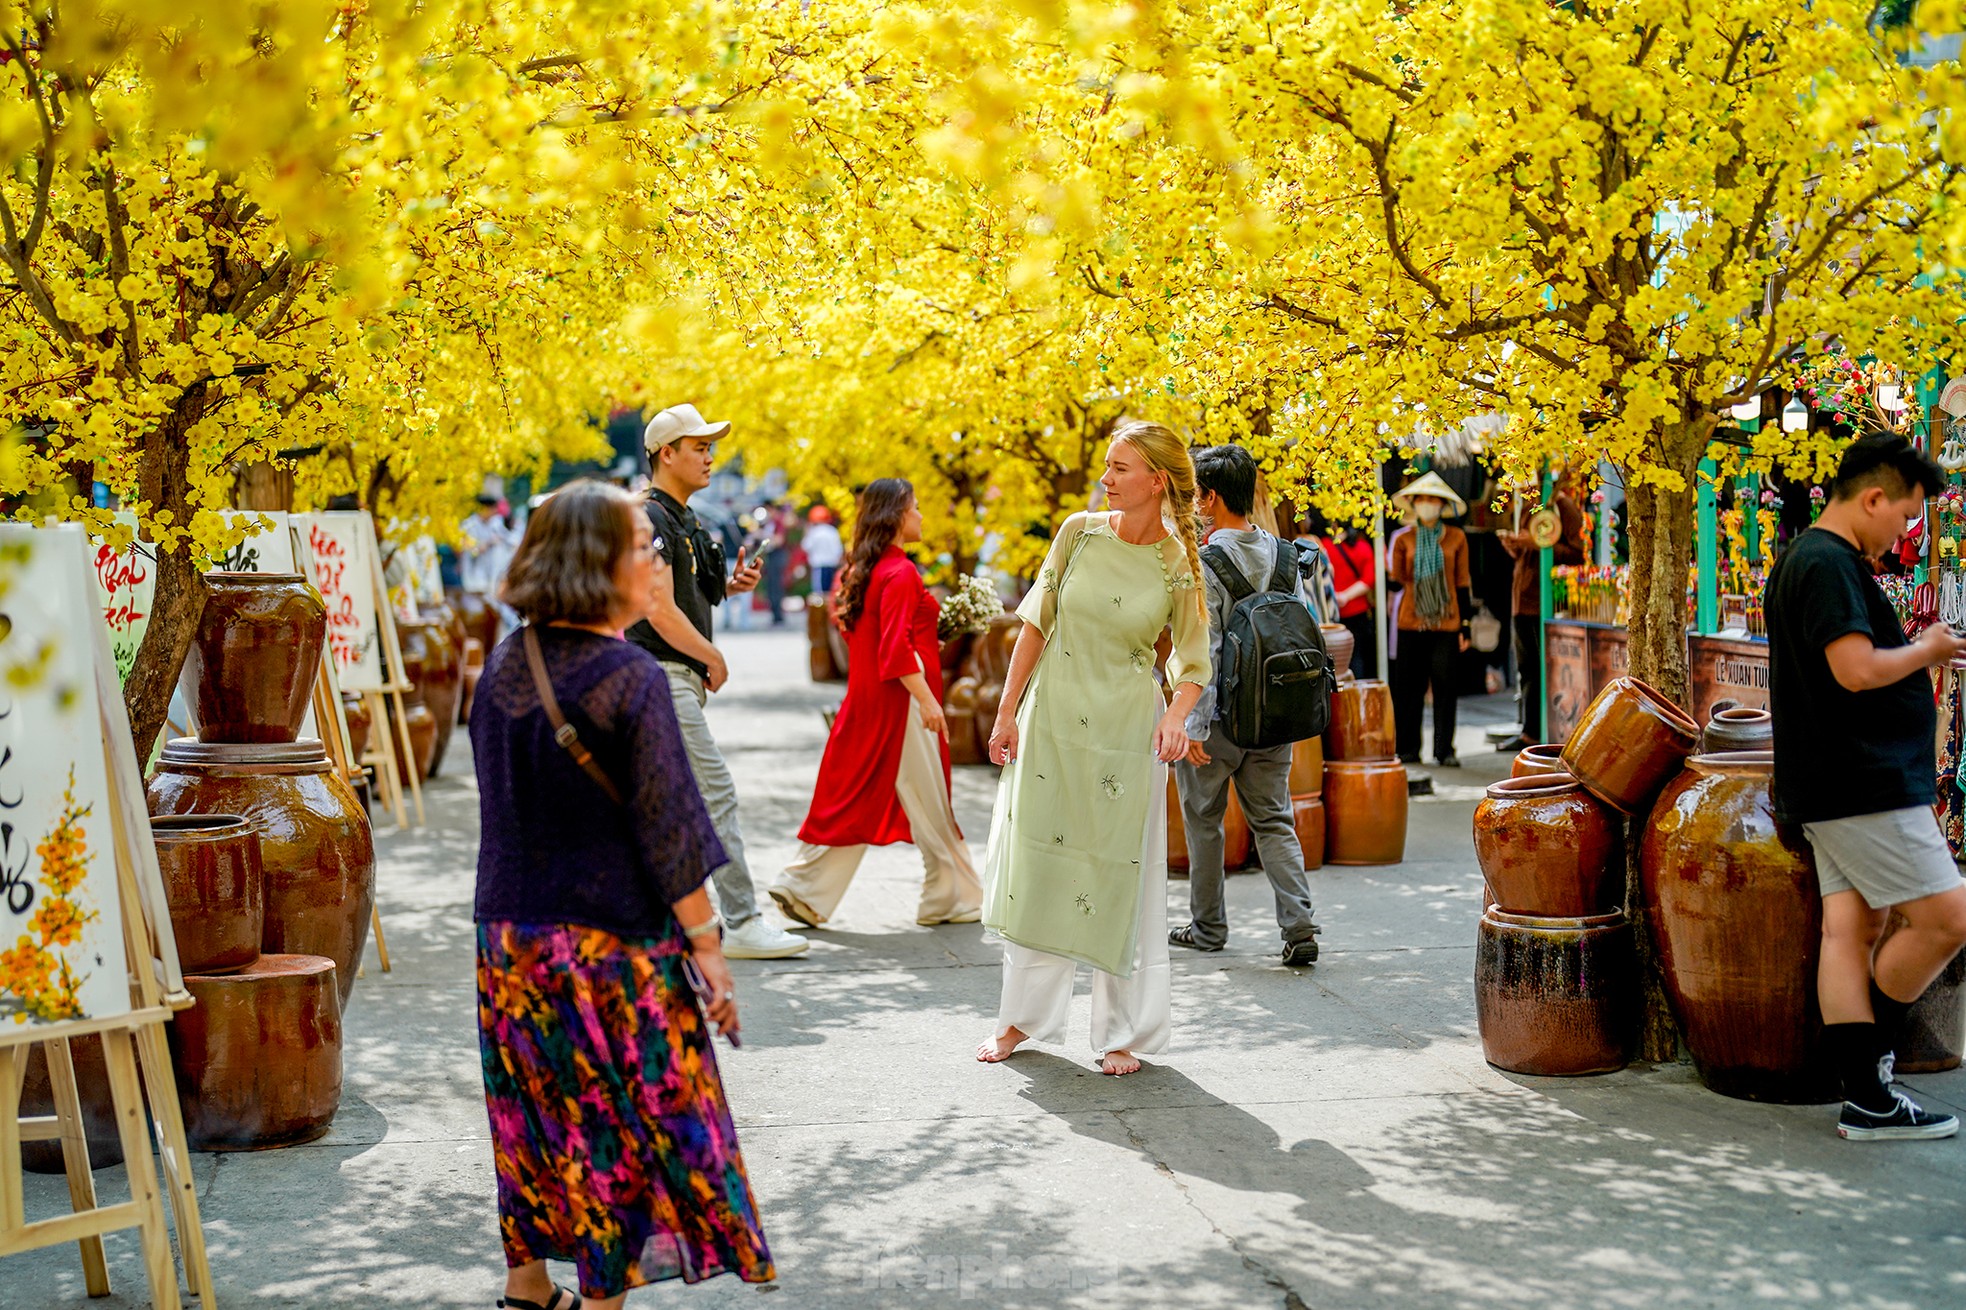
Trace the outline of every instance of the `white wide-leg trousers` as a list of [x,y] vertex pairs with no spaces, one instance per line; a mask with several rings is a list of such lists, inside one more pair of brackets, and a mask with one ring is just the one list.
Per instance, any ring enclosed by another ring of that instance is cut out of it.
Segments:
[[[925,872],[917,919],[924,922],[940,922],[955,914],[973,912],[981,906],[982,888],[968,849],[959,831],[944,781],[937,735],[920,726],[911,706],[895,789],[911,828],[913,842],[923,857]],[[830,919],[845,895],[868,847],[861,845],[826,847],[802,843],[795,861],[787,866],[776,887],[791,891],[823,920]]]
[[[1156,768],[1143,846],[1142,881],[1133,974],[1126,979],[1094,968],[1091,1019],[1091,1046],[1099,1054],[1122,1049],[1141,1055],[1163,1052],[1169,1040],[1171,982],[1167,920],[1166,815],[1167,768]],[[1014,1026],[1036,1042],[1059,1043],[1065,1041],[1077,961],[1006,941],[997,1035]]]

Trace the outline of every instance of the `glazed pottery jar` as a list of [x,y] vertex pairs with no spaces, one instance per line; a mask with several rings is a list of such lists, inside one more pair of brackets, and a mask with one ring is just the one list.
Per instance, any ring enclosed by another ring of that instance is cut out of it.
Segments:
[[1326,820],[1322,799],[1317,796],[1297,796],[1292,798],[1293,825],[1302,854],[1303,866],[1307,871],[1321,868],[1325,859],[1326,833]]
[[[1959,1068],[1966,1050],[1966,950],[1956,953],[1908,1012],[1897,1051],[1896,1070],[1901,1073],[1929,1073]],[[1893,911],[1879,940],[1880,945],[1906,924],[1902,915]]]
[[344,694],[342,700],[344,715],[346,719],[353,753],[353,761],[358,763],[364,758],[373,726],[372,715],[366,698],[352,694]]
[[1636,813],[1680,767],[1697,746],[1700,730],[1689,716],[1655,689],[1627,675],[1612,679],[1587,708],[1569,736],[1561,757],[1566,769],[1597,796],[1626,814]]
[[1310,737],[1293,743],[1289,779],[1289,792],[1294,797],[1313,797],[1321,795],[1323,783],[1323,742],[1321,737]]
[[1772,714],[1766,709],[1742,707],[1732,701],[1724,700],[1714,706],[1703,734],[1702,750],[1709,753],[1773,749]]
[[1474,847],[1493,902],[1504,912],[1524,915],[1578,917],[1606,914],[1621,907],[1624,888],[1624,863],[1617,815],[1567,775],[1559,773],[1512,778],[1491,785],[1473,814]]
[[209,742],[293,742],[307,713],[326,633],[326,609],[318,593],[301,575],[222,572],[206,574],[208,596],[180,676],[180,688],[191,705],[201,740]]
[[218,974],[236,971],[252,963],[260,954],[264,920],[264,881],[258,833],[251,821],[237,815],[195,814],[156,817],[151,825],[181,969],[184,974]]
[[[91,1170],[122,1164],[125,1160],[101,1039],[93,1033],[67,1039],[82,1111]],[[35,1040],[25,1047],[25,1075],[18,1112],[22,1117],[55,1115],[56,1106],[43,1043]],[[23,1141],[20,1148],[23,1168],[35,1174],[61,1174],[66,1170],[60,1141]]]
[[487,654],[497,645],[501,621],[497,612],[483,595],[471,592],[457,591],[450,596],[453,605],[461,616],[468,635],[477,639]]
[[1397,865],[1403,858],[1406,835],[1408,798],[1406,768],[1397,760],[1326,760],[1324,792],[1326,863],[1338,865]]
[[343,1004],[348,998],[367,936],[374,899],[375,855],[369,822],[361,802],[346,781],[336,775],[318,739],[283,745],[221,746],[180,739],[166,746],[147,792],[153,815],[236,813],[257,823],[265,878],[265,919],[260,948],[267,953],[321,955],[335,962]]
[[1334,690],[1330,702],[1330,718],[1323,744],[1326,759],[1341,761],[1380,760],[1394,758],[1396,754],[1393,700],[1387,683],[1374,679],[1357,679]]
[[[1243,868],[1251,861],[1253,850],[1252,833],[1232,784],[1223,819],[1223,854],[1225,871]],[[1191,867],[1179,794],[1173,771],[1168,771],[1166,806],[1167,861],[1170,871],[1185,872]]]
[[1571,1076],[1614,1071],[1628,1065],[1635,1047],[1638,991],[1637,962],[1630,924],[1622,910],[1607,915],[1573,918],[1510,915],[1492,906],[1480,917],[1475,974],[1478,1025],[1486,1060],[1500,1069],[1525,1074]]
[[1776,827],[1771,797],[1772,753],[1696,755],[1656,802],[1641,843],[1642,874],[1652,936],[1670,1002],[1681,1024],[1687,1048],[1704,1083],[1717,1093],[1757,1100],[1804,1103],[1835,1099],[1836,1089],[1823,1062],[1816,980],[1821,924],[1820,900],[1812,852],[1805,841]]
[[826,629],[829,625],[828,613],[822,605],[812,605],[806,611],[809,675],[812,682],[819,683],[839,681],[843,675],[834,667],[830,645],[827,639]]
[[[431,619],[395,619],[406,671],[416,690],[405,697],[420,776],[425,779],[437,773],[461,695],[462,663],[461,650],[452,646],[446,624]],[[431,717],[427,730],[419,722],[422,716],[415,712],[412,703],[425,709]],[[429,738],[427,748],[422,736],[427,731]]]
[[1356,646],[1356,638],[1349,628],[1340,623],[1320,624],[1322,635],[1335,678],[1348,674]]
[[267,954],[241,972],[220,976],[187,976],[184,982],[198,1004],[176,1015],[168,1030],[176,1083],[189,1145],[195,1150],[246,1150],[292,1145],[317,1138],[331,1127],[343,1086],[342,1027],[333,961],[313,955]]
[[1561,760],[1563,743],[1543,743],[1526,746],[1513,757],[1511,768],[1511,777],[1520,777],[1538,774],[1568,773]]

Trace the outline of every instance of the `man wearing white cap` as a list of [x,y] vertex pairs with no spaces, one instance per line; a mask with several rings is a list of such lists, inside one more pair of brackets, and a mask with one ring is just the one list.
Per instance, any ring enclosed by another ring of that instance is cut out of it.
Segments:
[[655,655],[665,668],[692,772],[729,861],[711,877],[725,926],[724,954],[733,958],[777,958],[806,952],[810,942],[767,923],[759,912],[755,888],[744,855],[734,782],[704,716],[707,696],[726,682],[729,668],[711,640],[714,607],[730,592],[749,593],[760,583],[761,569],[740,550],[733,571],[727,578],[722,545],[687,506],[691,496],[709,486],[717,441],[731,430],[729,422],[707,423],[693,406],[679,403],[654,416],[644,431],[654,481],[645,505],[659,548],[671,566],[672,594],[661,597],[647,619],[628,629],[627,637]]

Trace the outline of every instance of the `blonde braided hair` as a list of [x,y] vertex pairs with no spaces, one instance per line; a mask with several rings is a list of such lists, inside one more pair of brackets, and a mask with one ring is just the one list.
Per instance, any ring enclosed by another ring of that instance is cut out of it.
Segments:
[[1184,546],[1191,575],[1191,595],[1204,624],[1208,621],[1200,560],[1195,469],[1186,442],[1168,427],[1153,422],[1131,418],[1120,420],[1113,429],[1112,440],[1125,442],[1136,450],[1149,468],[1164,478],[1163,515]]

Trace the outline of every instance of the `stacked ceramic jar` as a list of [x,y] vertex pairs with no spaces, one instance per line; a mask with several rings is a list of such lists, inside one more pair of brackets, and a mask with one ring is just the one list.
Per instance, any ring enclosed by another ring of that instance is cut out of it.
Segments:
[[209,594],[181,681],[200,734],[168,743],[147,792],[187,988],[198,1002],[171,1024],[171,1047],[190,1143],[198,1149],[250,1149],[307,1141],[328,1130],[342,1086],[341,1019],[368,929],[374,894],[375,850],[365,811],[317,738],[301,738],[325,640],[325,610],[318,594],[299,575],[208,574]]
[[1404,765],[1397,759],[1393,702],[1386,682],[1342,676],[1330,700],[1330,721],[1322,742],[1323,764],[1322,798],[1326,862],[1338,865],[1382,865],[1399,863],[1403,859],[1407,824],[1407,779]]
[[1488,892],[1478,931],[1475,983],[1480,1034],[1488,1062],[1515,1073],[1577,1075],[1616,1070],[1629,1062],[1635,1046],[1640,990],[1633,929],[1624,907],[1625,864],[1620,816],[1638,813],[1695,748],[1698,732],[1690,718],[1645,684],[1624,676],[1613,680],[1591,705],[1555,761],[1545,752],[1518,758],[1513,777],[1490,787],[1474,815],[1475,846]]

